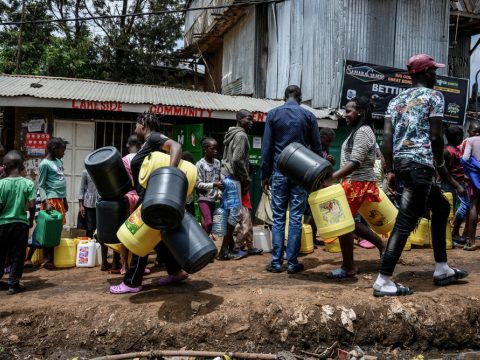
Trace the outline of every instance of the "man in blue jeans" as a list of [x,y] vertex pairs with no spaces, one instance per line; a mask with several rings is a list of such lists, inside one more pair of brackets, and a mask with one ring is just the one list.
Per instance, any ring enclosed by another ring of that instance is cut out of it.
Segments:
[[305,267],[297,261],[300,248],[301,230],[302,226],[301,219],[305,211],[307,192],[303,188],[289,180],[278,171],[277,163],[280,155],[284,148],[295,141],[307,147],[322,157],[322,150],[317,120],[313,114],[300,106],[301,100],[301,91],[298,86],[290,85],[285,90],[285,104],[272,110],[268,113],[264,132],[262,148],[262,187],[264,192],[268,192],[271,186],[273,219],[272,234],[272,261],[265,269],[270,272],[278,273],[282,271],[281,267],[283,262],[286,212],[289,206],[290,213],[288,239],[286,250],[288,261],[288,273],[292,274],[302,271]]

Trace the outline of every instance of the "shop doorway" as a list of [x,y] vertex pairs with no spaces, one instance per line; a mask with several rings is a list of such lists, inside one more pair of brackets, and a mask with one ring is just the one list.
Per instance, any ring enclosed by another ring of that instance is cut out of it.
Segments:
[[95,130],[95,123],[91,122],[83,121],[54,120],[54,136],[62,138],[69,142],[63,159],[65,176],[67,184],[67,199],[69,207],[69,211],[67,215],[66,224],[71,227],[75,227],[76,225],[79,208],[77,197],[79,190],[82,172],[84,168],[84,161],[86,156],[94,150]]

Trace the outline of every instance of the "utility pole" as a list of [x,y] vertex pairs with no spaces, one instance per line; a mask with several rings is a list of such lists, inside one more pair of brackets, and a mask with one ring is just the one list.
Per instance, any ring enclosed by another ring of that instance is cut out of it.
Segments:
[[26,16],[26,1],[28,0],[22,0],[22,5],[21,22],[18,40],[17,45],[17,50],[15,66],[15,73],[19,73],[20,71],[21,56],[22,54],[23,40],[24,24]]

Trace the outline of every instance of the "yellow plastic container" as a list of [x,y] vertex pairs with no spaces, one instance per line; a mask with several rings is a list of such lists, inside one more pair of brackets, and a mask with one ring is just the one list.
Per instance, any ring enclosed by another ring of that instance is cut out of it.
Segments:
[[313,231],[311,226],[306,224],[303,224],[302,228],[301,241],[300,253],[303,254],[308,254],[313,252],[314,250],[313,237]]
[[[150,174],[156,170],[161,167],[169,166],[170,162],[170,155],[166,154],[162,152],[157,151],[152,153],[144,159],[140,170],[139,177],[139,182],[142,187],[146,188]],[[186,177],[188,181],[188,186],[187,195],[191,194],[194,188],[196,182],[197,176],[197,169],[195,165],[187,161],[181,160],[178,166],[178,169],[185,173]]]
[[412,245],[420,246],[424,246],[424,245],[429,243],[430,236],[430,224],[429,220],[425,218],[421,218],[417,228],[412,231],[409,237],[410,241]]
[[[449,222],[447,222],[446,229],[446,249],[449,250],[453,248],[452,230]],[[430,234],[429,243],[430,247],[432,247],[432,241],[431,228],[430,230]]]
[[450,205],[450,208],[449,219],[453,219],[454,217],[454,207],[453,198],[453,194],[449,192],[444,192],[443,195],[446,198]]
[[33,265],[38,265],[42,264],[44,257],[44,255],[43,248],[37,248],[34,253],[32,257],[31,261]]
[[317,191],[310,194],[308,199],[314,219],[322,238],[329,239],[343,235],[352,232],[355,227],[354,221],[343,189],[341,185],[337,184]]
[[408,236],[407,241],[403,250],[404,251],[410,251],[411,249],[411,245],[412,245],[410,240],[410,236],[409,238]]
[[54,248],[54,266],[58,268],[66,268],[75,267],[76,263],[77,244],[75,239],[69,238],[61,238],[59,245]]
[[122,225],[117,232],[117,236],[120,241],[128,250],[137,255],[143,257],[149,254],[152,249],[161,241],[161,235],[160,231],[147,226],[143,221],[141,217],[141,206],[139,206]]
[[383,234],[391,232],[394,226],[398,211],[385,193],[379,187],[380,202],[365,202],[360,206],[359,212],[362,217],[375,232]]
[[325,244],[324,250],[331,253],[337,253],[341,252],[341,249],[339,239],[340,238],[336,237],[335,238],[324,240],[324,244]]

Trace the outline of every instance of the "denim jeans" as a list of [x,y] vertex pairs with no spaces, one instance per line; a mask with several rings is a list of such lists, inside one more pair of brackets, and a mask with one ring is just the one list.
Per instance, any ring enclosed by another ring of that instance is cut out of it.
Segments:
[[434,257],[436,262],[447,262],[446,245],[446,226],[450,210],[450,206],[448,202],[442,194],[439,187],[433,184],[434,169],[411,161],[403,160],[395,161],[395,168],[396,180],[400,181],[404,184],[404,188],[400,202],[400,207],[393,231],[388,241],[387,248],[382,257],[380,273],[384,275],[391,276],[400,257],[409,235],[417,225],[419,219],[429,207],[432,213],[431,225],[432,233],[432,244],[434,252]]
[[452,193],[454,206],[458,207],[454,210],[455,216],[454,217],[460,221],[464,220],[469,212],[470,206],[470,200],[468,195],[467,186],[465,182],[460,182],[460,184],[465,190],[465,195],[462,196],[458,195],[455,187],[449,183],[445,181],[441,182],[441,187],[443,191]]
[[[273,219],[272,232],[272,259],[271,264],[274,266],[281,266],[283,261],[283,256],[285,249],[287,254],[289,268],[297,266],[298,262],[297,258],[299,253],[300,247],[302,224],[301,220],[305,210],[307,193],[302,187],[292,182],[278,171],[274,171],[271,178],[272,208]],[[285,236],[285,225],[286,213],[288,206],[290,212],[288,237],[286,249],[284,244]]]

